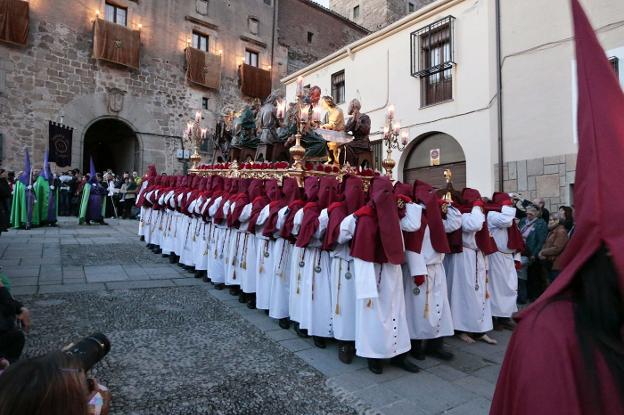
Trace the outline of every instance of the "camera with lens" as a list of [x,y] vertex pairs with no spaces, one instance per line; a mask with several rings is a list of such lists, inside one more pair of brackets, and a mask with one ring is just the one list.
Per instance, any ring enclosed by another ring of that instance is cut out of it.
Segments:
[[62,350],[65,354],[75,359],[80,363],[84,371],[88,371],[105,356],[107,355],[111,348],[111,344],[108,338],[103,333],[94,333],[75,343],[71,343],[64,347]]

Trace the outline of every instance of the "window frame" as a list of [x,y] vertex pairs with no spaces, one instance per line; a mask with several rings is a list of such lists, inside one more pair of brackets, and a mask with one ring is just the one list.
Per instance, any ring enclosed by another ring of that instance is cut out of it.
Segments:
[[619,64],[620,59],[616,56],[613,56],[608,58],[609,63],[614,71],[617,77],[619,78],[620,71]]
[[[256,51],[251,49],[245,49],[245,55],[244,60],[245,58],[245,64],[259,68],[259,60],[260,56],[259,52]],[[253,58],[255,55],[255,66],[253,63]]]
[[346,80],[345,71],[344,69],[331,74],[331,95],[336,105],[342,104],[346,102]]
[[352,10],[353,15],[353,19],[359,19],[360,13],[360,5],[358,4],[359,5],[355,5]]
[[313,41],[314,33],[309,31],[307,33],[307,38],[308,44],[311,44]]
[[209,102],[209,98],[207,97],[202,97],[201,105],[203,110],[208,110]]
[[[205,52],[209,52],[210,48],[210,36],[207,34],[193,29],[192,34],[192,39],[191,46],[196,49],[201,50]],[[201,43],[202,39],[205,39],[205,49],[201,47]],[[196,37],[197,38],[197,42],[199,43],[196,43]]]
[[[105,1],[104,12],[104,20],[126,27],[128,26],[128,8],[119,5],[111,2]],[[118,21],[119,17],[118,15],[119,11],[124,11],[124,20],[123,24]],[[112,8],[112,20],[108,20],[108,10]]]
[[410,71],[412,76],[420,80],[421,88],[421,108],[453,100],[453,68],[456,64],[454,57],[454,17],[449,15],[430,24],[410,34]]
[[[248,28],[247,28],[249,32],[250,33],[254,35],[258,35],[260,31],[260,23],[259,19],[253,16],[249,16],[247,21],[248,23]],[[252,23],[255,22],[255,25],[256,29],[254,32],[252,29]]]

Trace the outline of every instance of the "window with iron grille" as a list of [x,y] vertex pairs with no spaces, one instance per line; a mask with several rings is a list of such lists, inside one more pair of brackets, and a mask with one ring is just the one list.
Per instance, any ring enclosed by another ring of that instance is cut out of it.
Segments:
[[332,97],[336,104],[341,104],[345,102],[345,75],[344,70],[338,72],[331,75]]
[[105,20],[115,23],[120,25],[127,26],[127,9],[107,2],[105,4]]
[[609,57],[609,62],[611,65],[617,76],[619,77],[619,58],[615,56],[610,58]]
[[450,15],[421,29],[411,33],[411,75],[421,80],[421,106],[426,106],[450,100],[452,99],[452,69],[455,64],[454,57],[453,27],[455,18]]
[[209,36],[199,32],[193,31],[192,36],[192,46],[197,49],[207,52],[209,49]]
[[258,67],[258,53],[254,51],[249,50],[245,50],[245,62],[246,64],[251,66]]

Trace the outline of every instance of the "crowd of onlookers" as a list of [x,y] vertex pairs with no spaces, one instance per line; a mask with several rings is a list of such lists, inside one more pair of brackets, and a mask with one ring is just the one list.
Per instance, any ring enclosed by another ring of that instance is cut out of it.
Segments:
[[556,212],[550,212],[545,208],[543,199],[537,199],[533,202],[516,197],[517,216],[519,220],[518,224],[525,243],[525,249],[521,258],[521,268],[518,272],[519,281],[518,290],[518,303],[523,304],[536,299],[558,275],[561,269],[558,259],[574,231],[573,207],[565,206],[560,206]]
[[[116,174],[109,169],[103,173],[97,173],[98,180],[108,189],[107,200],[106,217],[117,217],[127,219],[136,217],[137,211],[133,206],[142,181],[137,172]],[[84,186],[90,179],[89,173],[82,174],[79,168],[65,171],[54,177],[55,186],[58,190],[58,216],[77,216]],[[12,195],[15,182],[22,172],[15,173],[0,169],[0,217],[7,218],[6,223],[0,223],[0,232],[8,230],[8,219],[10,212]]]

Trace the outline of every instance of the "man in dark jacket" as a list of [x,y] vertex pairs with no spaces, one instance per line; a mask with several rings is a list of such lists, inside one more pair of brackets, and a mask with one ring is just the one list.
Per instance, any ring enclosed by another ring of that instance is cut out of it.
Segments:
[[18,301],[12,297],[8,288],[4,285],[2,280],[0,280],[0,359],[7,359],[11,364],[18,360],[22,352],[25,342],[25,333],[30,329],[30,312]]

